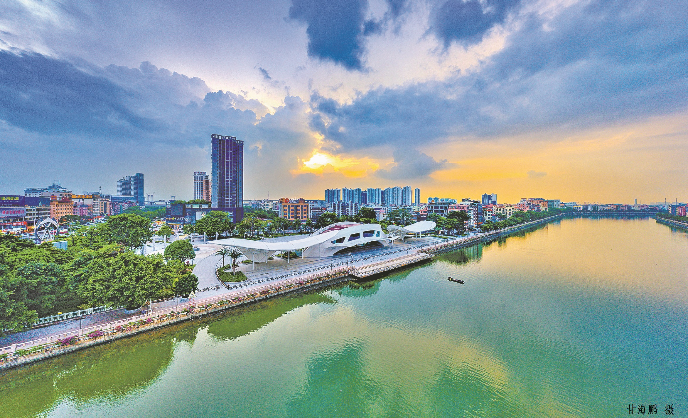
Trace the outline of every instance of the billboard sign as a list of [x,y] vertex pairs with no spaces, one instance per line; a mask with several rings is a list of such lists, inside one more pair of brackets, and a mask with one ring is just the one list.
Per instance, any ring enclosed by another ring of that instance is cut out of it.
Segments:
[[0,207],[13,206],[17,207],[18,206],[25,206],[25,197],[18,195],[0,195]]
[[22,218],[26,216],[26,209],[23,207],[0,207],[0,218]]

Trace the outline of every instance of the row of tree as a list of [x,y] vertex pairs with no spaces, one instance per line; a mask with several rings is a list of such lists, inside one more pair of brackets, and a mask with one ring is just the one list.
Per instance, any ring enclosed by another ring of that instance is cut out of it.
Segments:
[[688,217],[676,215],[672,215],[668,213],[657,213],[656,217],[660,218],[674,221],[688,224]]
[[506,228],[541,219],[562,213],[562,209],[550,209],[544,212],[528,211],[517,211],[512,214],[512,216],[507,219],[503,219],[496,221],[490,221],[483,223],[480,227],[482,231],[487,232]]
[[189,241],[177,241],[166,248],[165,255],[139,255],[133,251],[150,240],[153,234],[150,225],[150,220],[134,214],[124,214],[111,217],[108,221],[95,226],[85,227],[67,237],[68,250],[57,249],[49,243],[38,244],[10,235],[0,234],[0,333],[21,329],[43,316],[103,305],[118,306],[133,309],[143,306],[148,300],[188,294],[198,287],[198,279],[184,262],[196,255]]

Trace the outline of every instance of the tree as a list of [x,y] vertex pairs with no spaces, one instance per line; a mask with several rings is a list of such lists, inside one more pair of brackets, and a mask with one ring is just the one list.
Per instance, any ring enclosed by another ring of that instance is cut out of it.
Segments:
[[157,235],[165,237],[165,242],[167,242],[169,237],[174,233],[172,229],[167,225],[165,224],[158,230]]
[[317,229],[336,223],[340,221],[339,217],[334,213],[330,212],[325,212],[319,216],[316,222],[315,227]]
[[[237,227],[243,235],[248,235],[252,237],[260,230],[264,228],[267,223],[258,218],[251,214],[247,214],[242,220],[237,226]],[[276,221],[282,218],[276,218],[275,221]]]
[[150,227],[151,221],[138,215],[130,214],[121,214],[110,217],[105,224],[104,231],[108,236],[110,242],[118,243],[130,249],[139,248],[152,238],[153,233]]
[[215,254],[216,255],[222,256],[223,268],[225,265],[225,256],[228,256],[230,252],[229,248],[228,248],[224,246],[219,250],[215,252]]
[[405,226],[411,223],[411,214],[409,210],[405,208],[398,208],[389,212],[386,217],[388,221],[397,225]]
[[124,214],[133,214],[152,220],[156,218],[163,218],[166,213],[166,206],[156,206],[141,208],[138,206],[133,206],[128,208],[123,211]]
[[232,272],[234,275],[235,271],[235,267],[238,265],[236,261],[240,256],[241,258],[242,253],[235,248],[233,248],[229,251],[228,255],[232,260]]
[[174,284],[174,291],[175,295],[180,295],[187,298],[189,294],[197,290],[199,281],[197,276],[191,272],[193,270],[178,260],[172,260],[167,263],[167,268],[177,274]]
[[244,216],[251,214],[259,218],[266,219],[274,219],[278,217],[277,213],[271,210],[268,211],[260,208],[252,208],[244,205]]
[[185,272],[180,276],[175,284],[175,294],[180,295],[187,298],[189,294],[197,290],[199,281],[197,276],[194,274],[189,272]]
[[79,288],[80,296],[91,306],[107,305],[114,306],[123,306],[127,309],[135,309],[145,304],[148,300],[172,296],[174,292],[174,285],[180,276],[177,262],[166,266],[161,255],[146,256],[138,255],[131,252],[124,252],[111,256],[95,257],[89,264],[83,276],[83,282]]
[[285,229],[286,228],[288,224],[288,220],[284,218],[278,217],[274,219],[273,219],[271,223],[278,233],[279,233],[283,234]]
[[375,211],[371,208],[366,207],[362,207],[359,211],[354,218],[356,222],[369,223],[377,223],[377,216]]
[[0,336],[5,336],[4,330],[11,331],[20,331],[37,320],[38,318],[36,311],[30,310],[26,307],[25,302],[18,299],[15,293],[15,284],[4,266],[0,266]]
[[63,281],[63,275],[59,266],[54,263],[31,262],[17,269],[17,273],[15,291],[15,295],[23,301],[29,310],[34,310],[41,317],[51,314],[56,301],[56,294],[60,285]]
[[216,240],[220,233],[231,231],[233,229],[233,225],[226,212],[220,211],[212,211],[196,222],[194,229],[196,233],[203,234],[210,236],[215,235]]
[[452,229],[462,234],[465,232],[465,223],[471,219],[468,213],[464,211],[451,211],[447,216],[447,221],[453,220],[452,225]]
[[185,240],[178,240],[173,242],[164,249],[164,254],[165,259],[170,260],[179,260],[183,262],[189,259],[194,259],[196,255],[193,246],[189,241]]

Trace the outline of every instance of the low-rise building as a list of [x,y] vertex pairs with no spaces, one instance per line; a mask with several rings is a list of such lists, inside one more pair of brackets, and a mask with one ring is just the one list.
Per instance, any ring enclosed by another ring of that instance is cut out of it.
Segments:
[[281,198],[279,201],[279,217],[290,220],[299,220],[304,221],[309,219],[310,215],[310,205],[302,198],[295,200],[291,200],[287,198]]
[[72,199],[65,199],[59,200],[56,198],[52,198],[50,202],[50,217],[55,220],[59,222],[64,216],[73,215],[74,209],[74,205]]

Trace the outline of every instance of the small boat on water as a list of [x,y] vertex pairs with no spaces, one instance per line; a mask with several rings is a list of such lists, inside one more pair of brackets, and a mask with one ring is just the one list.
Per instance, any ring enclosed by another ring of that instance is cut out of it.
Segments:
[[454,278],[450,276],[449,278],[448,276],[448,280],[451,281],[461,284],[464,284],[464,281],[460,279],[454,279]]

